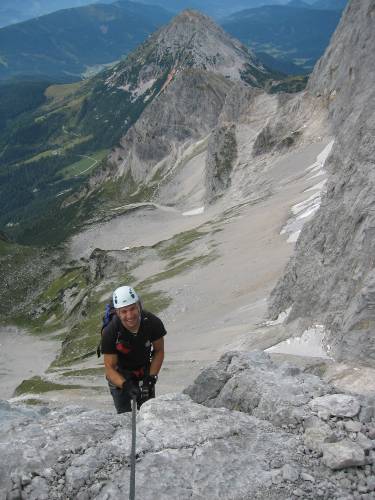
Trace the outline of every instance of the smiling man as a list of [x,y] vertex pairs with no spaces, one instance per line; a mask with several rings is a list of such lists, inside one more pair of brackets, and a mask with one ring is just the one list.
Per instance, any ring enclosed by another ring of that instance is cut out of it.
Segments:
[[101,350],[104,356],[105,373],[117,412],[122,413],[131,411],[131,400],[135,395],[139,407],[142,403],[151,398],[155,397],[155,384],[164,359],[164,338],[166,331],[162,321],[155,315],[142,309],[139,298],[134,289],[128,286],[121,286],[113,292],[113,304],[115,313],[111,321],[104,329],[102,335]]

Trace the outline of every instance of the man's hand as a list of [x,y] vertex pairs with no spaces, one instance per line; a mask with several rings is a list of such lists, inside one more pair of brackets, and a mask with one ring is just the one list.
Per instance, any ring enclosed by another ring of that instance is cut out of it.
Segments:
[[142,399],[147,399],[152,395],[153,391],[153,389],[157,381],[157,376],[155,375],[149,375],[143,380],[142,391]]
[[139,387],[138,382],[136,382],[130,378],[126,380],[125,381],[122,386],[122,392],[128,396],[132,399],[136,398],[137,399],[139,398],[141,393]]

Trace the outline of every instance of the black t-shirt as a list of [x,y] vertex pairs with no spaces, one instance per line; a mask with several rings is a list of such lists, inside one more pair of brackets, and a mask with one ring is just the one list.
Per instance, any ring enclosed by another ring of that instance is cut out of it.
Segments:
[[130,371],[145,367],[149,364],[151,352],[152,343],[166,335],[166,330],[161,320],[156,315],[142,310],[141,317],[141,323],[137,334],[133,334],[123,326],[119,318],[115,315],[107,326],[103,329],[101,345],[101,350],[103,354],[118,354],[118,371]]

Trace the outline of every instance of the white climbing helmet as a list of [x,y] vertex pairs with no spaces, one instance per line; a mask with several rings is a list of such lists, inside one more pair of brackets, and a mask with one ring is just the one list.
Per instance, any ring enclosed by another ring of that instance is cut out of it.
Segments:
[[121,286],[114,291],[113,296],[113,303],[115,310],[138,302],[139,298],[137,294],[134,289],[128,286]]

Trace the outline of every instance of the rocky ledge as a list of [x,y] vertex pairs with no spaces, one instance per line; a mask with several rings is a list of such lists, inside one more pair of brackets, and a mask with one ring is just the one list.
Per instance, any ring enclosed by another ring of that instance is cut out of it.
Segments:
[[[373,499],[375,495],[375,399],[336,392],[316,375],[304,372],[289,364],[276,365],[267,354],[232,352],[224,355],[218,362],[203,371],[185,394],[167,395],[148,402],[140,410],[137,420],[137,452],[136,497],[144,499],[288,499],[296,498],[347,499]],[[127,498],[129,491],[129,454],[131,443],[131,415],[116,415],[111,411],[90,410],[76,407],[54,410],[46,408],[30,409],[13,406],[4,401],[0,406],[1,429],[0,436],[0,496],[8,500],[23,499],[33,500],[74,498],[78,500]]]

